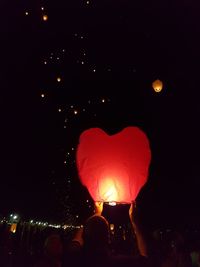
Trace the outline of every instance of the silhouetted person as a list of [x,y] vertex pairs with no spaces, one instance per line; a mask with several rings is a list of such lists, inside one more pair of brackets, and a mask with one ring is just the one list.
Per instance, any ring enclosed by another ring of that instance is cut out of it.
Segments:
[[189,251],[186,249],[185,244],[185,243],[182,236],[178,233],[176,231],[175,235],[171,241],[167,248],[165,248],[165,256],[161,265],[161,267],[192,267],[192,262]]
[[34,266],[37,267],[60,267],[62,266],[62,262],[63,246],[59,235],[57,235],[53,234],[48,237],[47,238],[44,245],[44,253],[43,258]]
[[109,240],[110,242],[109,233],[109,225],[106,219],[101,215],[103,208],[103,203],[97,202],[99,203],[95,203],[96,213],[87,220],[84,227],[79,231],[77,233],[72,242],[70,246],[71,257],[71,261],[72,265],[87,266],[130,266],[134,267],[143,266],[149,266],[148,261],[146,245],[141,232],[134,222],[132,217],[133,213],[133,203],[131,206],[129,212],[130,217],[131,221],[131,225],[135,233],[139,252],[140,256],[136,257],[124,255],[113,256],[110,251],[109,246]]

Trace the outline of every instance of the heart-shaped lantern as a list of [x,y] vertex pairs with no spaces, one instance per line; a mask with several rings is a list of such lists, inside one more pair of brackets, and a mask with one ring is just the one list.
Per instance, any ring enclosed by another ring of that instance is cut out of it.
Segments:
[[148,170],[151,158],[151,153],[148,139],[144,133],[138,127],[128,127],[116,134],[111,136],[107,135],[104,131],[98,128],[92,128],[83,132],[80,137],[79,144],[77,150],[77,165],[81,182],[88,190],[94,201],[98,201],[120,203],[130,203],[135,200],[140,190],[147,180],[148,176]]

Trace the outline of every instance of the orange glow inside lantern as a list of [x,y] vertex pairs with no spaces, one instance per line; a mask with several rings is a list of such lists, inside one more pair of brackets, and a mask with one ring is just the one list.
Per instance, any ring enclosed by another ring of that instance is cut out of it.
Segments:
[[135,200],[142,186],[146,183],[148,175],[148,171],[151,155],[148,139],[144,133],[137,127],[127,127],[122,131],[114,135],[110,136],[100,129],[96,128],[90,129],[82,133],[77,151],[77,165],[80,179],[83,185],[86,186],[94,201],[102,201],[110,204],[111,205],[116,205],[116,203],[130,203]]
[[113,203],[118,201],[119,195],[118,197],[118,192],[113,180],[109,178],[105,178],[107,179],[102,179],[102,181],[99,186],[99,193],[101,197],[102,195],[102,200],[108,202]]

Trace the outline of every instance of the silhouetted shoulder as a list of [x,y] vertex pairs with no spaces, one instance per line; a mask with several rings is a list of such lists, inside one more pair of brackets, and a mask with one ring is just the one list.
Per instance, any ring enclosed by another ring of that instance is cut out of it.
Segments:
[[121,255],[117,256],[113,256],[111,261],[112,263],[112,267],[116,266],[117,267],[123,267],[121,266],[128,267],[151,267],[150,261],[147,257],[139,256],[136,257],[132,256]]

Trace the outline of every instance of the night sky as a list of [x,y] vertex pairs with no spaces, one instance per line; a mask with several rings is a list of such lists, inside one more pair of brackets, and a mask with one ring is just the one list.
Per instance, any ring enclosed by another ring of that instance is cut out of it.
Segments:
[[[16,211],[25,219],[36,218],[55,221],[67,220],[67,218],[86,217],[92,210],[92,202],[86,190],[80,185],[75,164],[75,151],[81,132],[92,127],[100,127],[109,134],[114,134],[128,126],[139,126],[148,136],[152,151],[152,160],[147,184],[138,197],[138,205],[146,222],[156,228],[161,226],[194,225],[200,223],[199,207],[200,199],[199,190],[200,186],[199,173],[200,130],[199,123],[200,107],[199,103],[200,65],[200,24],[199,13],[200,5],[192,1],[175,1],[171,4],[167,1],[156,1],[152,3],[143,1],[111,0],[57,1],[1,1],[0,12],[1,53],[0,74],[1,95],[0,99],[1,119],[0,186],[0,214],[5,215]],[[152,82],[157,79],[163,80],[163,89],[159,94],[153,91]]]

